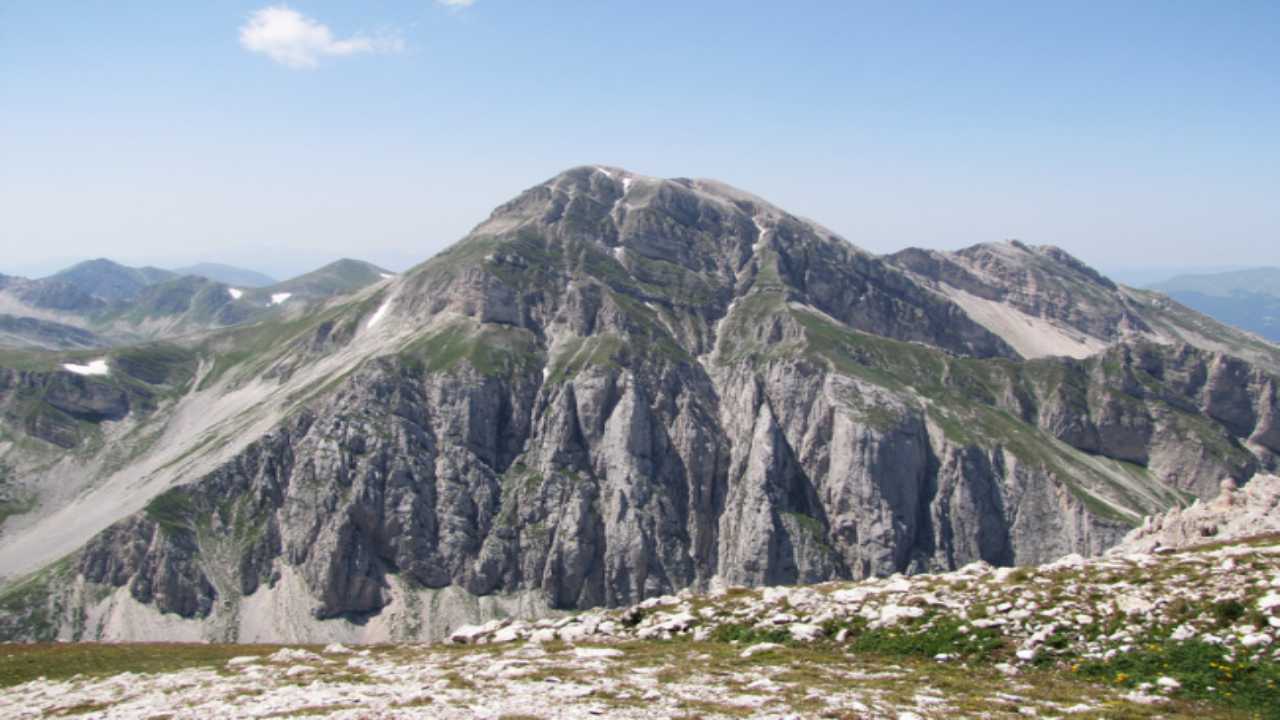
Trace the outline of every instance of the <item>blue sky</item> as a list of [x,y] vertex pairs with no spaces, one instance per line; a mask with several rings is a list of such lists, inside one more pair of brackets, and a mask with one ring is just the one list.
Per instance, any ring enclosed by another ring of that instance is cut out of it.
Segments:
[[415,0],[178,3],[138,0],[126,3],[0,0],[0,272],[38,274],[88,256],[169,265],[201,260],[232,262],[285,276],[340,256],[357,256],[400,269],[445,248],[517,192],[575,164],[608,163],[655,176],[715,176],[822,222],[865,249],[887,253],[910,245],[949,248],[1010,237],[1061,246],[1103,269],[1280,264],[1280,4],[1272,2],[796,2],[780,3],[473,0],[470,4]]

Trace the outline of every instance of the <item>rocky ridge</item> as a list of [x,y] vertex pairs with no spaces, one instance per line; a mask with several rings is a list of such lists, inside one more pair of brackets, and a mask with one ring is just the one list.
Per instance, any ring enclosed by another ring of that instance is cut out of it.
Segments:
[[1260,476],[1252,479],[1242,488],[1232,479],[1223,480],[1221,492],[1210,502],[1198,502],[1187,508],[1176,508],[1167,513],[1146,518],[1141,526],[1130,533],[1115,547],[1107,551],[1111,554],[1135,552],[1157,552],[1184,548],[1214,541],[1227,542],[1249,537],[1280,533],[1280,476]]
[[1183,342],[1203,348],[1232,354],[1258,364],[1272,372],[1280,371],[1272,344],[1255,335],[1216,322],[1157,292],[1120,286],[1062,250],[1052,246],[1030,246],[1016,240],[979,245],[952,252],[911,248],[889,256],[885,259],[936,292],[962,306],[969,315],[1013,345],[1022,356],[1030,358],[1060,355],[1084,358],[1120,341],[1147,341],[1165,344]]
[[995,568],[979,562],[951,572],[802,587],[733,588],[652,598],[633,607],[530,622],[508,619],[454,629],[446,646],[217,647],[193,651],[195,669],[32,678],[49,650],[0,645],[0,679],[12,678],[0,699],[0,714],[24,718],[74,710],[105,718],[143,718],[161,712],[178,717],[256,717],[292,714],[338,718],[608,717],[645,718],[708,717],[782,718],[1119,717],[1274,717],[1280,656],[1280,537],[1241,538],[1163,554],[1130,553],[1090,559],[1072,555],[1036,568]]

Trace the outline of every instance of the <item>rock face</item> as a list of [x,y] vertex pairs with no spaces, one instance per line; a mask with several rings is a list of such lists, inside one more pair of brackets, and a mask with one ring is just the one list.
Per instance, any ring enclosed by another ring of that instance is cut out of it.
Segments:
[[[219,639],[339,640],[324,627],[377,627],[359,639],[444,637],[444,596],[471,621],[483,621],[482,601],[534,597],[524,614],[627,604],[692,587],[805,583],[958,567],[977,560],[998,565],[1040,563],[1070,552],[1098,554],[1149,514],[1211,491],[1223,475],[1244,480],[1275,461],[1276,379],[1250,363],[1196,347],[1135,340],[1086,359],[1049,358],[1032,361],[934,287],[753,196],[710,181],[646,179],[613,169],[578,168],[532,189],[499,209],[462,242],[362,301],[316,316],[306,330],[221,382],[285,381],[337,356],[365,358],[216,469],[154,498],[144,511],[115,523],[61,565],[27,582],[43,615],[0,624],[4,637],[139,638],[146,633],[121,619],[138,608],[182,619],[200,637]],[[1054,257],[1093,282],[1105,282],[1070,258]],[[1050,311],[1076,323],[1067,304]]]
[[996,301],[1025,314],[1054,322],[1092,338],[1115,339],[1152,331],[1137,310],[1126,303],[1116,284],[1058,248],[1050,246],[1033,248],[1015,240],[999,244],[979,245],[952,253],[914,249],[902,251],[889,257],[889,261],[918,275],[937,281],[940,285],[961,290],[979,298]]
[[[1037,568],[997,568],[975,562],[954,572],[828,583],[815,587],[721,588],[705,594],[684,591],[620,609],[596,609],[568,616],[530,621],[508,617],[457,626],[446,636],[450,645],[390,644],[355,648],[338,642],[314,647],[208,646],[205,667],[155,668],[174,653],[163,644],[136,647],[109,673],[54,675],[40,659],[68,651],[54,645],[0,655],[9,685],[0,696],[0,717],[64,716],[69,709],[92,707],[99,718],[147,718],[181,708],[185,717],[236,718],[245,717],[366,716],[432,720],[471,720],[477,717],[552,717],[564,720],[676,720],[697,706],[704,717],[767,719],[811,717],[938,718],[990,716],[1191,717],[1274,717],[1274,679],[1280,657],[1280,537],[1166,553],[1128,553],[1088,559],[1074,555]],[[98,658],[106,649],[84,648],[75,653]],[[1211,687],[1204,684],[1206,668],[1217,673]]]
[[1148,517],[1141,526],[1128,534],[1110,553],[1131,553],[1181,549],[1209,543],[1233,542],[1264,535],[1280,533],[1280,476],[1260,475],[1253,478],[1241,489],[1232,479],[1222,481],[1222,491],[1211,501],[1197,503],[1188,508],[1172,510],[1165,514]]

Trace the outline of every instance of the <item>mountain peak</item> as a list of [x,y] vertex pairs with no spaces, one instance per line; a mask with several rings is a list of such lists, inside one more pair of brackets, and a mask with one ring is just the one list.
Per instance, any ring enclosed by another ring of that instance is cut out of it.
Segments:
[[112,302],[133,299],[143,288],[178,277],[175,273],[153,267],[128,267],[103,257],[78,263],[45,279],[66,282],[96,298],[108,302]]
[[[517,324],[524,317],[534,335],[544,335],[543,319],[556,314],[547,308],[522,308],[522,299],[551,304],[567,295],[590,294],[592,306],[604,299],[616,311],[669,337],[669,341],[700,357],[716,348],[740,303],[749,302],[781,319],[776,333],[799,332],[788,315],[790,306],[803,307],[860,331],[939,346],[961,355],[1013,355],[1006,345],[944,301],[911,284],[876,257],[857,248],[817,224],[791,214],[757,196],[719,181],[683,178],[659,179],[608,166],[580,166],[559,174],[527,190],[495,210],[472,234],[415,271],[409,295],[427,299],[393,309],[394,314],[420,317],[424,307],[437,307],[445,296],[458,299],[447,306],[456,313]],[[576,332],[589,335],[593,324],[584,321]]]
[[979,269],[1004,273],[1016,272],[1052,276],[1070,276],[1076,280],[1100,286],[1109,291],[1115,291],[1119,288],[1114,282],[1086,263],[1058,246],[1050,245],[1029,245],[1017,239],[1009,239],[997,242],[980,243],[952,252],[923,250],[912,248],[895,254],[890,257],[910,257],[919,258],[925,255],[935,258],[947,258],[964,261],[970,270]]

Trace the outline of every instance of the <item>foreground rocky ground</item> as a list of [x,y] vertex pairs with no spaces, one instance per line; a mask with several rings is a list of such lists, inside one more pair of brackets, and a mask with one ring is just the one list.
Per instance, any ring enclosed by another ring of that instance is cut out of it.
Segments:
[[206,718],[320,716],[338,718],[710,718],[1189,717],[1280,717],[1280,535],[1268,535],[1158,553],[1119,553],[1092,560],[1071,557],[1037,568],[995,568],[977,563],[954,573],[757,590],[725,589],[705,596],[685,595],[657,598],[623,611],[599,611],[537,623],[503,622],[457,629],[450,645],[349,647],[12,645],[0,647],[0,717]]

